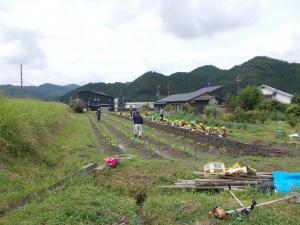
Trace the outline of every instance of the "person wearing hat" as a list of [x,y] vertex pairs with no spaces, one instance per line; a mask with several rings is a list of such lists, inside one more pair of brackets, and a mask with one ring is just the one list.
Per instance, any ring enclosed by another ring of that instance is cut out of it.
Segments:
[[133,118],[134,126],[134,132],[135,138],[139,137],[139,139],[141,139],[142,133],[143,118],[138,111],[137,111]]
[[227,134],[226,127],[224,126],[221,127],[221,132],[222,138],[226,138],[226,132]]
[[219,135],[218,128],[219,127],[214,127],[214,135],[217,136]]

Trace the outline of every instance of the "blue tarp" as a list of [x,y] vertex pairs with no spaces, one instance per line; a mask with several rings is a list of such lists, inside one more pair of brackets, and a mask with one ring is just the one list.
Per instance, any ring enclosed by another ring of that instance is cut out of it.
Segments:
[[274,180],[275,189],[280,192],[284,192],[285,193],[290,192],[294,189],[299,189],[300,191],[300,172],[292,172],[294,173],[277,171],[272,173]]

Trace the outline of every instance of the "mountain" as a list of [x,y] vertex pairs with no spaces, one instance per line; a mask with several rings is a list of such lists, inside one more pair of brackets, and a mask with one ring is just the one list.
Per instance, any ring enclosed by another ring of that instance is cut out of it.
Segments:
[[39,86],[24,86],[22,90],[21,90],[20,86],[6,85],[0,85],[0,91],[5,95],[11,97],[18,97],[22,96],[28,98],[34,98],[48,100],[54,100],[67,93],[79,87],[79,85],[73,84],[66,85],[64,86],[56,85],[48,83],[46,83]]
[[228,70],[223,70],[211,65],[199,67],[189,72],[179,72],[166,76],[166,75],[154,72],[146,72],[134,81],[126,83],[90,83],[80,87],[64,95],[60,99],[61,101],[68,102],[70,97],[75,98],[77,97],[77,92],[83,90],[89,90],[103,92],[121,99],[124,95],[126,101],[156,101],[157,86],[160,85],[160,96],[162,97],[167,95],[169,85],[170,94],[194,91],[208,85],[223,85],[225,94],[236,94],[237,85],[236,80],[238,73],[240,76],[240,87],[243,88],[248,84],[258,86],[262,84],[268,85],[289,93],[300,93],[300,64],[296,63],[288,63],[288,62],[263,56],[257,56],[244,63],[239,66],[235,66]]

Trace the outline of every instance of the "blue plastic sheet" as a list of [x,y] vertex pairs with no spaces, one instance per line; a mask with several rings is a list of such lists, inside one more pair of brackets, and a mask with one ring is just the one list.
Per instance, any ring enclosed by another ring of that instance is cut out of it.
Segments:
[[300,191],[300,172],[292,172],[294,173],[277,171],[272,173],[274,178],[274,181],[275,189],[280,192],[284,192],[285,193],[290,192],[295,189],[299,189]]

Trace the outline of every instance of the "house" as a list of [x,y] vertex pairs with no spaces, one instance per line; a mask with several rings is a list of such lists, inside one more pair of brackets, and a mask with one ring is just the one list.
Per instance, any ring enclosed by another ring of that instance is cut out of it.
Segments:
[[126,102],[125,104],[125,108],[128,109],[131,107],[134,108],[138,109],[145,105],[148,105],[150,109],[154,109],[154,102]]
[[79,99],[85,104],[87,109],[90,110],[94,111],[98,109],[97,108],[101,107],[105,107],[109,109],[110,111],[114,110],[114,106],[115,102],[114,101],[114,97],[108,95],[104,93],[91,91],[82,91],[78,92],[78,94]]
[[218,104],[222,105],[224,101],[223,86],[212,86],[210,87],[205,87],[196,91],[188,93],[184,93],[171,95],[156,102],[155,105],[158,108],[162,108],[167,105],[173,105],[173,106],[174,111],[180,111],[183,104],[186,103],[190,103],[196,108],[196,112],[198,113],[202,113],[206,105],[208,104],[209,100],[213,99],[217,100]]
[[293,97],[294,96],[290,94],[274,88],[270,86],[266,85],[262,84],[264,85],[259,86],[259,88],[261,92],[265,99],[274,100],[276,100],[282,103],[289,104],[290,104]]

